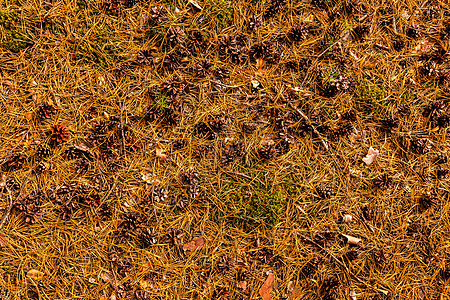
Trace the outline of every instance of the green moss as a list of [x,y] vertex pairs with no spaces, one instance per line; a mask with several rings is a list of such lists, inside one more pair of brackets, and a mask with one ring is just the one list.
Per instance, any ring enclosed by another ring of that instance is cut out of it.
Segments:
[[356,101],[358,108],[368,113],[377,113],[383,106],[382,102],[384,97],[383,95],[383,91],[377,84],[373,83],[366,79],[360,82],[356,89],[357,100]]

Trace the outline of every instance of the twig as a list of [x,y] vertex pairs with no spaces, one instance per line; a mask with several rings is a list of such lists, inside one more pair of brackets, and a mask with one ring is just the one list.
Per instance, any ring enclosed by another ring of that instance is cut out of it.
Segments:
[[305,235],[298,233],[298,235],[302,237],[302,238],[310,243],[311,243],[318,247],[325,252],[330,255],[330,257],[334,259],[338,265],[339,265],[344,268],[347,273],[353,278],[361,284],[365,285],[377,291],[381,292],[386,295],[388,294],[388,291],[375,287],[374,286],[370,284],[365,282],[357,276],[351,272],[345,264],[327,249],[323,247],[319,244]]
[[289,103],[289,106],[298,112],[309,124],[312,128],[316,135],[318,136],[326,150],[330,149],[329,148],[328,144],[323,138],[316,128],[312,123],[308,117],[298,108],[296,107],[291,103]]

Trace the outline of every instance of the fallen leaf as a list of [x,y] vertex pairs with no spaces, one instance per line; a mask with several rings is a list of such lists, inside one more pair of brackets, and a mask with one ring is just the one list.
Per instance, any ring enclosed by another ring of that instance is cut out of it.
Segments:
[[348,223],[352,222],[353,217],[351,216],[353,215],[345,214],[343,217],[343,222]]
[[342,234],[346,239],[347,237],[347,240],[348,244],[355,245],[356,245],[361,241],[363,240],[352,236],[351,236],[343,234]]
[[32,269],[27,272],[27,277],[37,281],[41,280],[44,276],[45,274],[43,272],[33,269]]
[[156,156],[162,160],[163,161],[165,161],[167,157],[167,155],[166,155],[164,150],[162,149],[157,148],[156,151]]
[[33,115],[30,111],[28,114],[27,112],[25,116],[28,121],[30,121],[33,117]]
[[203,238],[201,237],[197,237],[199,238],[196,238],[192,241],[184,245],[183,248],[184,251],[194,251],[200,248],[204,245],[205,242]]
[[273,287],[274,279],[274,275],[271,273],[269,273],[267,278],[265,282],[261,287],[259,291],[259,293],[263,300],[271,300],[271,294]]
[[365,158],[361,159],[368,165],[370,165],[379,155],[379,150],[377,150],[372,147],[370,147],[368,153]]
[[243,290],[246,290],[247,286],[247,282],[245,281],[242,281],[238,282],[237,286]]

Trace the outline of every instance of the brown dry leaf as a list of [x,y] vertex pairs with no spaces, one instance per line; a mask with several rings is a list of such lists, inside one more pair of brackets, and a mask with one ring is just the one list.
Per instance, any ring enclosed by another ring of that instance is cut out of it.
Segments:
[[368,151],[368,153],[365,158],[361,159],[367,164],[365,165],[370,165],[379,155],[379,150],[377,150],[372,147],[370,147]]
[[184,251],[194,251],[200,248],[204,245],[205,242],[203,238],[201,237],[197,237],[199,238],[196,238],[192,241],[184,245],[183,248]]
[[30,113],[26,113],[25,117],[29,122],[33,117],[33,113],[29,112]]
[[156,151],[156,156],[162,160],[163,161],[165,161],[167,159],[167,155],[166,155],[164,150],[162,149],[157,148]]
[[243,290],[246,290],[247,286],[247,282],[245,281],[242,281],[238,282],[237,286]]
[[43,272],[33,269],[32,269],[27,272],[27,277],[37,281],[41,280],[44,276],[45,274]]
[[343,234],[342,234],[346,239],[347,237],[347,240],[348,244],[355,245],[356,245],[363,240],[352,236],[351,236]]
[[271,294],[273,287],[274,279],[274,275],[271,273],[269,273],[267,278],[265,282],[261,287],[259,291],[259,293],[263,300],[271,300]]

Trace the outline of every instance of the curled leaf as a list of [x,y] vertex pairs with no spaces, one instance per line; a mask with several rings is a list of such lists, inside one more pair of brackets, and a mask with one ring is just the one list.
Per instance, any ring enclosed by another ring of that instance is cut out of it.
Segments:
[[259,293],[263,300],[271,300],[271,294],[273,287],[274,279],[274,275],[271,273],[269,273],[267,278],[265,282],[261,287],[259,291]]
[[204,245],[205,242],[203,238],[201,237],[197,237],[199,238],[196,238],[192,241],[191,242],[184,245],[183,248],[184,251],[192,251],[196,250],[200,248]]
[[160,161],[165,161],[167,159],[167,155],[166,155],[164,150],[162,149],[158,149],[160,148],[156,149],[156,156],[162,160]]
[[361,159],[368,165],[370,165],[379,155],[379,150],[376,150],[372,147],[370,147],[368,153],[365,158]]
[[341,235],[344,236],[347,240],[348,244],[355,245],[356,245],[363,240],[352,236],[351,236],[343,234]]
[[43,272],[33,269],[32,269],[27,272],[27,277],[34,280],[38,281],[42,279],[43,278],[45,274]]

